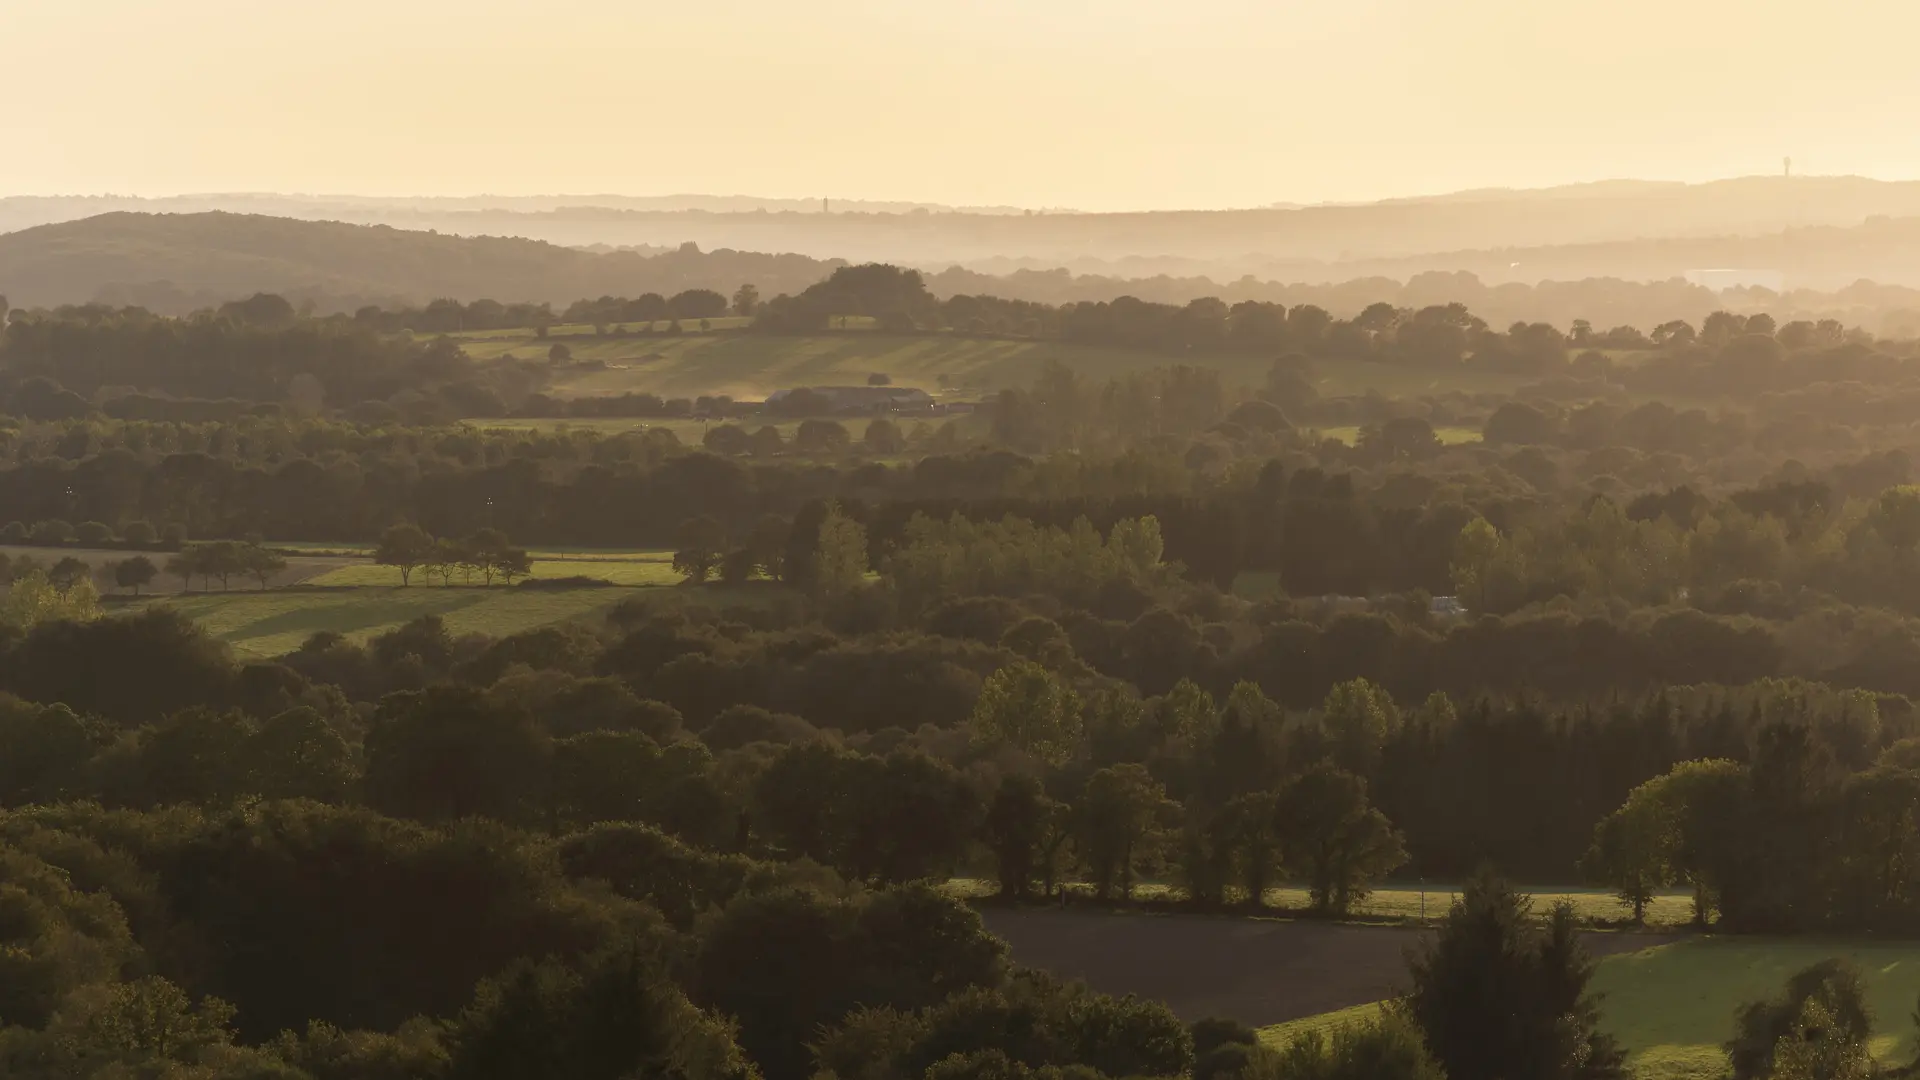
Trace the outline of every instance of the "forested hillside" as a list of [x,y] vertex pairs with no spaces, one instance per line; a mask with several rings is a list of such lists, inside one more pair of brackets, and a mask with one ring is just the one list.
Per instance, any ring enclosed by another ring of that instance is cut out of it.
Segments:
[[678,251],[652,257],[626,252],[594,254],[535,241],[497,237],[462,237],[381,227],[221,213],[166,215],[117,213],[0,235],[0,293],[19,306],[111,300],[179,313],[268,290],[311,301],[324,310],[350,310],[368,303],[487,297],[558,302],[613,292],[678,291],[699,287],[731,289],[750,279],[773,291],[798,291],[829,273],[834,265],[802,257]]

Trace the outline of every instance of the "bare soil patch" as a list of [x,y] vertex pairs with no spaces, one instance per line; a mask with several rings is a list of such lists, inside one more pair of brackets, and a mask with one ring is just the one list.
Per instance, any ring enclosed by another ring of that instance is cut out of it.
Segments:
[[[1164,1002],[1185,1021],[1224,1016],[1258,1028],[1384,999],[1405,988],[1406,955],[1429,931],[1417,928],[1208,916],[1174,916],[989,908],[981,910],[988,930],[1008,942],[1014,962],[1080,980],[1107,994],[1131,994]],[[1596,957],[1634,951],[1675,940],[1666,934],[1586,933],[1586,945]]]

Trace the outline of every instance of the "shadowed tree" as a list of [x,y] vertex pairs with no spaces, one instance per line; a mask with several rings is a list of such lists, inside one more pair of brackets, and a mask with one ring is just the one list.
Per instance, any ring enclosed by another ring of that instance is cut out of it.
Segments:
[[433,557],[434,539],[417,525],[402,523],[390,527],[384,531],[374,554],[375,563],[396,567],[401,574],[403,586],[410,585],[411,573]]
[[1286,783],[1273,801],[1274,829],[1288,868],[1307,883],[1315,911],[1342,915],[1367,894],[1369,883],[1405,863],[1406,852],[1401,838],[1384,815],[1368,803],[1366,784],[1361,778],[1323,763]]

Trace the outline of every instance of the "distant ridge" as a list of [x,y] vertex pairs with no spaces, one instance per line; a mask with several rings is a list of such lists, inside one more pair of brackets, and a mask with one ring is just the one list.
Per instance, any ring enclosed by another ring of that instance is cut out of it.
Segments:
[[595,254],[528,239],[457,236],[392,228],[218,212],[177,215],[118,212],[0,235],[0,293],[20,307],[106,300],[175,313],[266,290],[304,299],[328,310],[350,310],[362,304],[420,303],[438,297],[566,302],[583,297],[703,288],[731,290],[749,280],[769,294],[799,290],[827,275],[836,263],[795,256],[680,250],[652,256],[629,252]]
[[517,236],[572,247],[659,249],[694,242],[706,249],[791,252],[827,259],[984,268],[991,262],[1066,268],[1080,273],[1187,274],[1297,278],[1323,271],[1336,278],[1358,263],[1415,259],[1435,253],[1612,244],[1634,241],[1766,236],[1808,227],[1852,228],[1877,217],[1920,217],[1920,182],[1887,182],[1858,177],[1755,176],[1698,184],[1618,179],[1532,190],[1483,189],[1355,204],[1272,207],[1239,210],[1088,213],[834,199],[827,214],[819,200],[697,195],[648,196],[586,195],[393,198],[362,196],[215,194],[147,200],[118,197],[28,197],[0,199],[0,233],[118,211],[185,213],[219,211],[364,224],[473,236]]

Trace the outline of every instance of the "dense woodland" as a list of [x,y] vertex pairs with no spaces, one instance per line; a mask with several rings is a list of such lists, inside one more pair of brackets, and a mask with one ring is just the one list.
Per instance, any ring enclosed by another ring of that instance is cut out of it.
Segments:
[[[566,310],[454,304],[317,319],[264,294],[181,319],[103,307],[13,313],[0,348],[0,541],[44,547],[51,570],[8,561],[0,661],[0,1074],[28,1077],[565,1078],[1050,1080],[1621,1077],[1623,1063],[1596,1020],[1571,911],[1533,912],[1496,879],[1605,884],[1630,922],[1660,889],[1689,888],[1699,924],[1732,933],[1920,930],[1920,490],[1912,486],[1914,349],[1829,323],[1718,313],[1696,327],[1488,326],[1461,305],[1370,308],[1343,320],[1310,305],[937,299],[915,273],[859,266],[796,294],[603,298]],[[902,333],[1015,334],[1164,356],[1161,368],[1108,380],[1047,363],[968,417],[810,417],[790,435],[724,399],[632,406],[714,418],[697,447],[659,428],[618,434],[487,430],[450,421],[543,409],[547,361],[476,364],[447,333],[489,324],[712,318],[728,307],[756,334],[820,333],[855,315]],[[1302,917],[1341,918],[1382,881],[1480,874],[1409,969],[1409,996],[1376,1022],[1269,1050],[1233,1022],[1184,1023],[1159,1004],[1110,997],[1014,965],[949,883],[987,882],[999,901],[1259,912],[1285,883],[1307,891]],[[108,544],[189,579],[267,573],[275,541],[365,542],[413,588],[590,586],[523,578],[531,545],[671,548],[685,586],[635,596],[603,618],[488,639],[426,617],[364,640],[320,632],[285,657],[243,660],[171,608],[133,601],[104,616],[59,550]],[[1819,970],[1742,1014],[1736,1065],[1745,1077],[1864,1075],[1803,1067],[1842,1027],[1799,1024],[1809,1008],[1846,1012],[1847,973]],[[1320,395],[1315,374],[1356,362],[1434,375],[1420,397]],[[1208,357],[1268,357],[1263,386],[1229,387]],[[1486,373],[1534,381],[1503,393],[1438,389]]]

